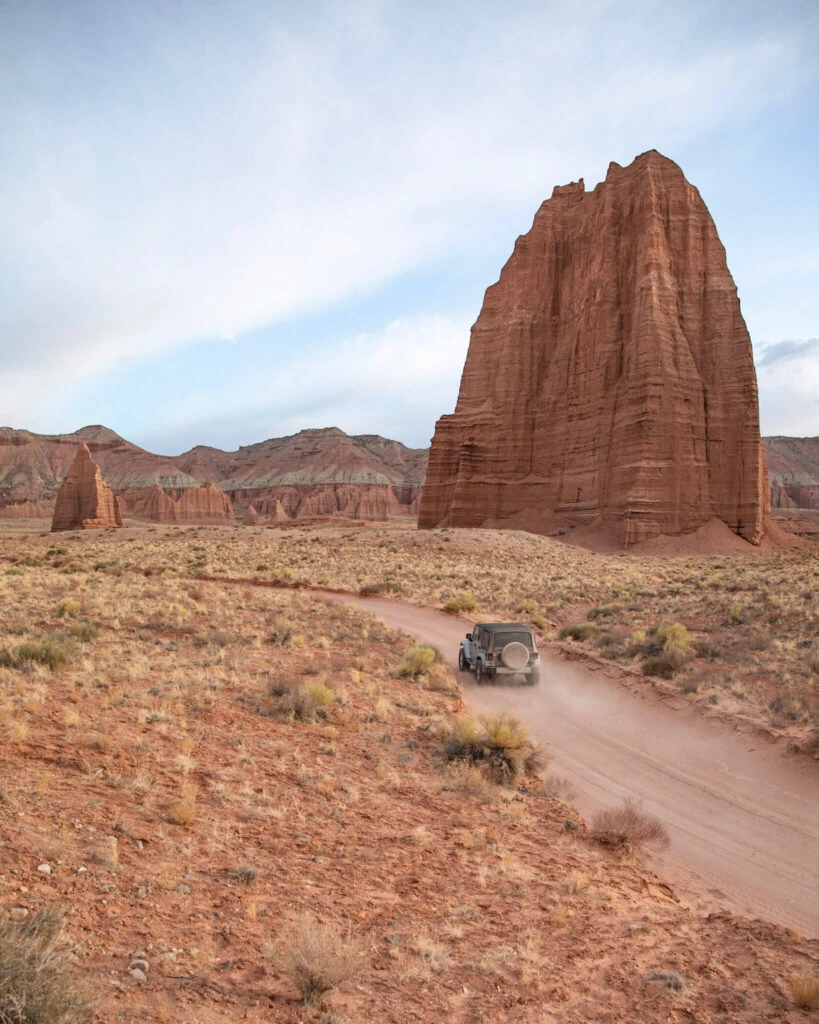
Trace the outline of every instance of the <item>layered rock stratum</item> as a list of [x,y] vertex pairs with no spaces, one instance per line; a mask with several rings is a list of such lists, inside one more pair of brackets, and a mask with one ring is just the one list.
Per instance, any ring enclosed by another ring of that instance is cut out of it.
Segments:
[[778,525],[795,534],[814,541],[819,541],[819,437],[795,437],[773,436],[764,439],[770,479],[772,515]]
[[413,449],[376,435],[350,436],[335,428],[306,430],[286,438],[276,438],[228,452],[202,445],[176,457],[158,456],[137,447],[104,426],[89,426],[71,434],[40,435],[27,431],[0,427],[0,509],[26,502],[45,511],[53,508],[58,486],[66,473],[79,443],[86,443],[116,494],[125,502],[125,514],[134,518],[167,523],[224,521],[222,500],[212,492],[199,493],[202,484],[213,484],[229,497],[233,515],[242,516],[251,503],[259,514],[276,522],[329,517],[381,520],[416,516],[426,467],[427,449]]
[[819,437],[796,438],[779,436],[764,438],[771,488],[771,504],[774,509],[784,508],[819,509]]
[[94,461],[86,444],[82,442],[60,486],[56,499],[51,531],[102,529],[112,527],[122,527],[123,523],[117,501],[111,488],[104,482],[100,468]]
[[541,206],[528,233],[519,238],[498,282],[489,288],[472,334],[455,412],[437,421],[418,525],[509,527],[545,532],[586,528],[625,548],[658,535],[688,534],[716,518],[753,545],[759,543],[765,526],[769,487],[759,429],[757,387],[750,341],[722,244],[703,200],[675,163],[652,150],[624,168],[612,162],[605,180],[589,193],[581,181],[560,187]]
[[5,518],[14,519],[48,519],[52,518],[52,514],[49,510],[40,508],[28,500],[7,506],[3,510],[3,514]]

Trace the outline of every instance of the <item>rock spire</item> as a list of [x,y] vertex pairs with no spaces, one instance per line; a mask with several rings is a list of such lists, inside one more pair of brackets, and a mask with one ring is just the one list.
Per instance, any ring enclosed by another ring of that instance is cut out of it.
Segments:
[[80,529],[100,529],[110,527],[122,527],[123,523],[119,507],[112,491],[103,480],[101,470],[94,461],[86,444],[82,443],[79,447],[72,463],[58,491],[52,523],[52,532]]
[[659,534],[684,535],[717,517],[753,545],[763,536],[768,496],[767,474],[759,430],[757,387],[750,340],[723,247],[705,203],[675,163],[652,150],[624,168],[612,162],[604,182],[588,193],[582,181],[557,188],[541,206],[529,233],[519,238],[498,282],[489,288],[472,334],[455,412],[437,421],[418,525],[506,527],[545,532],[586,528],[625,548]]

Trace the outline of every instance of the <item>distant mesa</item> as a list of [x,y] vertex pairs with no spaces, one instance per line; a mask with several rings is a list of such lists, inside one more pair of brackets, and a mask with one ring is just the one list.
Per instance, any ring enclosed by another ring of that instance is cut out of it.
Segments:
[[201,445],[177,457],[157,456],[137,447],[102,425],[95,425],[70,434],[44,435],[0,426],[0,507],[16,507],[25,502],[41,510],[53,510],[60,483],[68,471],[79,443],[85,443],[119,501],[122,517],[157,523],[217,523],[242,519],[251,504],[260,517],[281,524],[327,518],[368,520],[415,519],[426,469],[427,449],[413,449],[377,435],[350,436],[336,428],[305,430],[288,437],[271,439],[230,452]]
[[758,546],[765,530],[770,493],[759,427],[757,385],[750,341],[722,244],[703,200],[675,163],[652,150],[624,168],[612,163],[605,180],[589,193],[581,181],[560,187],[539,208],[529,233],[519,238],[498,282],[489,288],[472,334],[455,412],[437,421],[418,525],[505,527],[599,539],[623,549],[657,537],[686,535],[710,524]]
[[103,481],[102,474],[85,443],[81,443],[57,494],[51,530],[55,532],[70,530],[84,530],[122,527],[123,523],[119,506],[111,488]]

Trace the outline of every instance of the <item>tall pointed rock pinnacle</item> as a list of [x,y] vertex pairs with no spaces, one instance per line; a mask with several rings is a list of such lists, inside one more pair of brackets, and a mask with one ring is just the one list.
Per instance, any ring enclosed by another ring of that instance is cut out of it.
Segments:
[[80,529],[98,529],[123,526],[120,510],[112,490],[104,482],[99,467],[93,460],[86,444],[82,443],[58,491],[52,524],[52,532]]
[[418,525],[507,527],[546,533],[578,526],[597,531],[626,547],[660,534],[685,535],[717,517],[750,543],[758,544],[764,531],[768,499],[767,474],[759,430],[757,386],[751,344],[723,247],[705,203],[675,163],[651,150],[625,168],[611,164],[605,181],[587,193],[582,181],[561,187],[539,208],[529,233],[519,238],[498,282],[489,288],[472,334],[455,412],[437,421]]

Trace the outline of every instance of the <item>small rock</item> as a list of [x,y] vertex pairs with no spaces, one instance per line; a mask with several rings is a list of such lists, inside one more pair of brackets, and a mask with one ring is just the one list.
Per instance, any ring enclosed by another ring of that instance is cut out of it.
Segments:
[[24,907],[13,907],[10,911],[10,916],[13,921],[22,921],[26,919],[29,913],[28,909]]
[[50,865],[46,863],[38,865],[37,871],[41,873],[46,875],[51,874],[52,869]]
[[78,873],[87,873],[88,869],[84,866],[82,866],[78,868]]
[[129,969],[131,975],[137,982],[143,983],[147,981],[147,977],[143,970],[139,968]]
[[148,894],[147,887],[139,887],[136,891],[136,895],[138,899],[145,899]]
[[143,958],[134,958],[129,965],[129,970],[140,970],[146,974],[149,969],[149,965],[147,960]]

